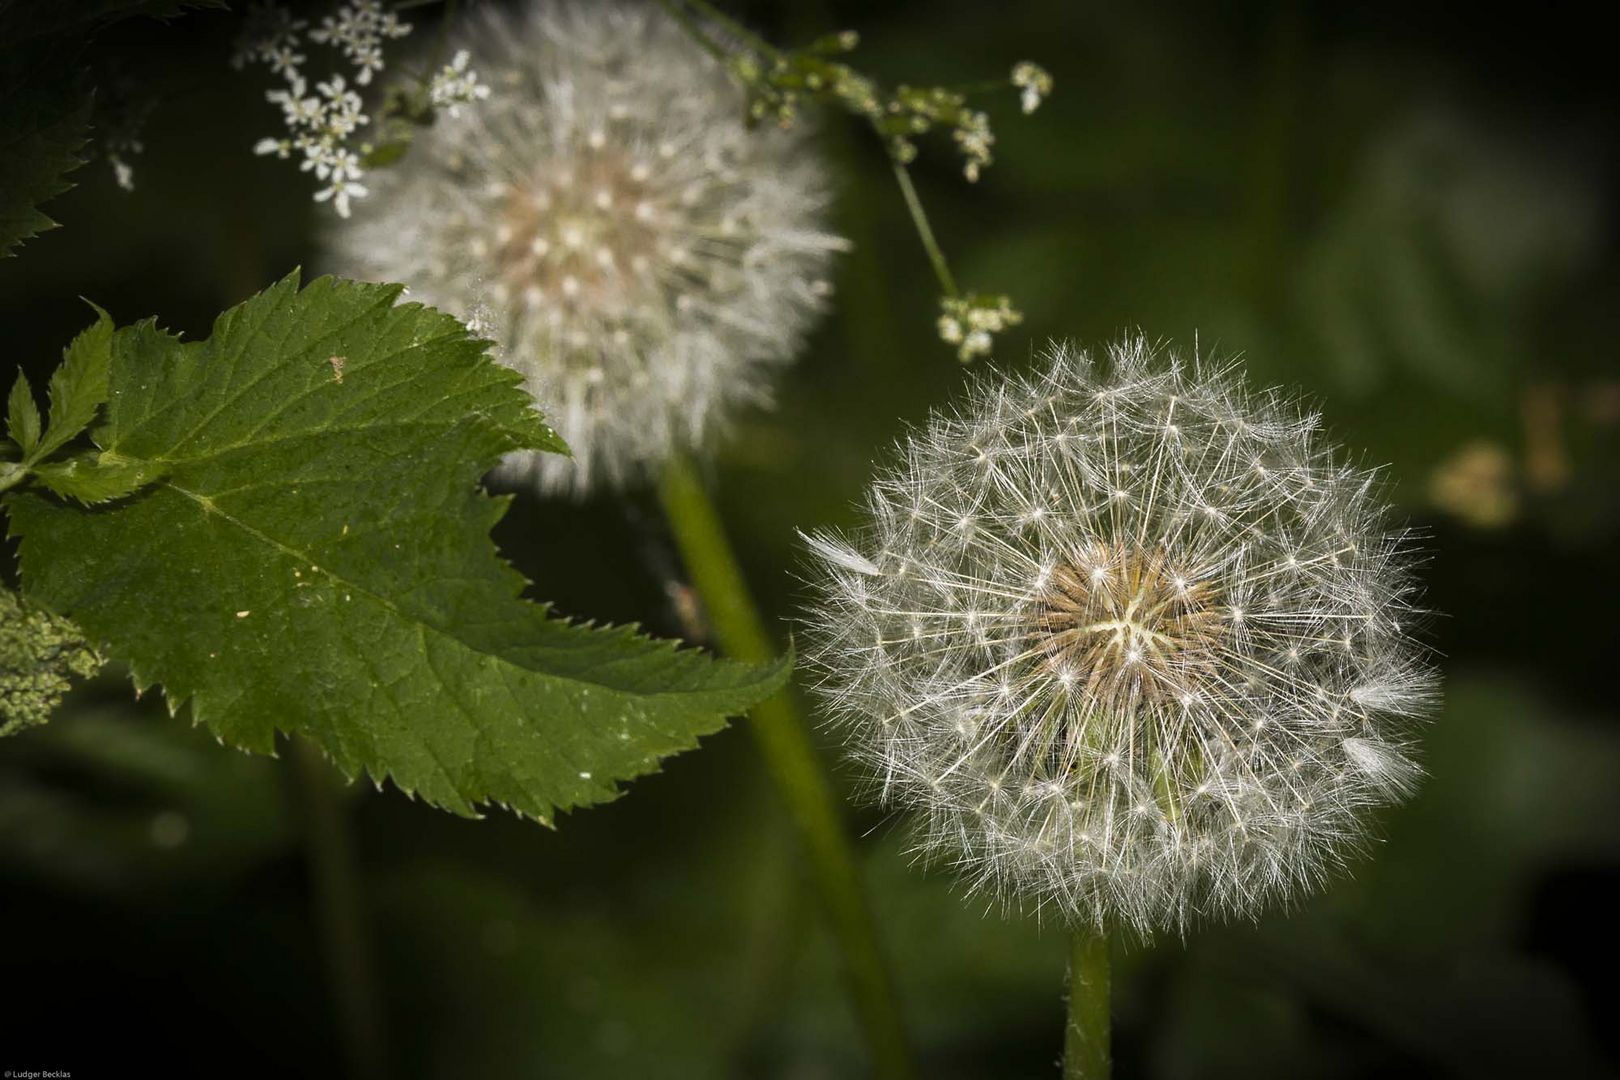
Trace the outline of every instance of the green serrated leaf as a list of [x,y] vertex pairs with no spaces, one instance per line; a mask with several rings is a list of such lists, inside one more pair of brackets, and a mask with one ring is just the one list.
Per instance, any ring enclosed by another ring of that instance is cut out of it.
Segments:
[[[70,49],[48,47],[32,53],[0,52],[0,259],[9,256],[24,241],[57,225],[37,207],[72,186],[66,176],[86,161],[83,151],[87,138],[92,96],[77,74],[77,57]],[[13,42],[0,39],[0,50]]]
[[140,688],[161,681],[173,708],[189,700],[195,717],[238,747],[271,753],[277,730],[310,736],[351,776],[362,770],[461,814],[492,801],[546,821],[557,810],[611,799],[619,781],[643,774],[775,690],[786,678],[786,662],[765,668],[722,662],[620,629],[598,629],[559,621],[519,597],[525,581],[497,556],[488,532],[508,503],[483,493],[478,479],[506,451],[561,445],[534,412],[516,374],[490,361],[483,346],[446,314],[398,301],[399,287],[319,279],[300,291],[296,274],[220,317],[208,341],[186,344],[146,322],[114,333],[106,421],[92,435],[105,452],[163,470],[163,479],[119,503],[86,512],[29,490],[7,498],[26,593],[76,621],[110,656],[127,662]]
[[30,456],[35,460],[42,460],[70,441],[87,428],[108,396],[108,378],[114,325],[106,312],[92,304],[97,313],[97,321],[74,338],[64,352],[64,361],[52,375],[48,385],[49,407],[47,427],[35,453]]
[[41,429],[41,418],[26,374],[19,370],[8,399],[8,435],[19,447],[25,456],[38,445]]
[[33,475],[51,491],[63,497],[77,500],[87,505],[94,505],[130,495],[161,475],[161,471],[150,463],[111,459],[105,454],[87,453],[74,456],[62,461],[34,466]]

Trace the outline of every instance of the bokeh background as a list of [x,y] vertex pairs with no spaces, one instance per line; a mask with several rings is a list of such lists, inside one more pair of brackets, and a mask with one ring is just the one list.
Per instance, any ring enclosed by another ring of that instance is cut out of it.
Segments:
[[[998,76],[1030,57],[1056,76],[1056,96],[1026,119],[1010,91],[995,102],[997,164],[968,186],[948,145],[925,145],[916,179],[964,285],[1011,294],[1028,317],[998,348],[997,366],[1025,366],[1051,336],[1097,345],[1131,329],[1244,360],[1256,381],[1302,387],[1339,439],[1387,466],[1395,496],[1423,531],[1432,637],[1447,675],[1446,703],[1427,740],[1428,781],[1411,804],[1381,816],[1377,850],[1293,911],[1117,951],[1117,1075],[1139,1077],[1609,1076],[1620,1054],[1610,988],[1620,895],[1620,723],[1615,705],[1620,513],[1620,306],[1611,43],[1571,5],[1502,11],[1429,2],[1365,4],[923,0],[727,2],[725,7],[783,44],[852,26],[863,34],[856,62],[887,81],[946,83]],[[403,1077],[861,1077],[864,1055],[792,836],[740,722],[605,807],[564,817],[555,832],[502,815],[460,821],[387,791],[319,783],[350,829],[391,1074]],[[343,1076],[346,1069],[310,868],[323,834],[300,809],[312,793],[288,763],[230,752],[110,675],[77,693],[52,725],[0,744],[0,1051],[6,1067],[64,1067],[76,1075]],[[49,210],[64,225],[0,264],[0,354],[42,380],[95,299],[123,323],[147,316],[199,337],[217,312],[315,256],[309,179],[248,149],[275,124],[258,80],[226,66],[239,13],[119,26],[95,50],[105,109],[154,96],[132,194],[117,189],[103,160]],[[935,287],[877,143],[854,124],[828,119],[821,138],[839,179],[838,225],[857,245],[840,267],[837,305],[769,412],[746,418],[711,470],[724,513],[760,600],[785,620],[800,601],[796,529],[848,521],[876,454],[962,384],[961,368],[934,336]],[[852,805],[849,814],[928,1078],[1056,1076],[1065,942],[1058,928],[961,899],[949,877],[909,866],[905,821]],[[650,499],[546,504],[525,495],[497,531],[502,547],[565,612],[682,633],[680,567]]]

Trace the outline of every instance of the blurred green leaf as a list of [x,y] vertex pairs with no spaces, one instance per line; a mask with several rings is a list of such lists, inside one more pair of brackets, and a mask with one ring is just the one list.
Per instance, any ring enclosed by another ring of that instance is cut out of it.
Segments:
[[17,880],[38,881],[58,890],[127,899],[223,887],[292,845],[295,834],[285,812],[286,795],[274,761],[224,753],[206,732],[160,711],[107,702],[116,687],[110,678],[69,700],[51,724],[9,743],[0,759],[0,866]]
[[72,187],[66,176],[84,163],[92,95],[76,75],[76,55],[67,48],[49,47],[26,53],[9,47],[17,43],[0,29],[0,259],[12,255],[20,244],[57,224],[37,207]]

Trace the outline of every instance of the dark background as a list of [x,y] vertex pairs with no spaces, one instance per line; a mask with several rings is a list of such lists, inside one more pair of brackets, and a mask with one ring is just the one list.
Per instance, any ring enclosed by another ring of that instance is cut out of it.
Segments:
[[[1620,1054],[1609,991],[1620,888],[1620,739],[1616,695],[1620,267],[1615,253],[1613,40],[1558,4],[1495,13],[1448,4],[977,2],[827,3],[725,4],[782,44],[853,26],[864,36],[855,63],[887,80],[924,84],[998,77],[1026,57],[1051,69],[1056,96],[1026,119],[1010,92],[993,103],[998,162],[971,186],[944,140],[925,145],[917,180],[959,277],[968,288],[1011,293],[1028,318],[999,346],[997,365],[1020,366],[1051,336],[1098,345],[1131,328],[1245,359],[1255,381],[1302,387],[1341,441],[1388,465],[1400,504],[1424,530],[1433,639],[1447,676],[1446,706],[1431,728],[1422,793],[1378,822],[1378,848],[1293,911],[1116,951],[1116,1074],[1140,1077],[1608,1076]],[[499,814],[466,822],[369,786],[338,792],[359,860],[392,1074],[407,1077],[841,1077],[862,1075],[863,1053],[792,837],[740,723],[605,807],[564,817],[554,832]],[[246,758],[104,675],[47,727],[0,744],[0,1065],[98,1075],[342,1075],[344,1061],[311,898],[301,791],[286,760]],[[217,312],[315,256],[309,178],[248,150],[276,126],[259,77],[226,66],[238,15],[201,12],[167,25],[125,23],[104,35],[94,55],[98,79],[157,96],[129,195],[96,160],[49,210],[63,225],[0,264],[0,354],[42,380],[95,299],[123,323],[147,316],[199,337]],[[746,417],[713,469],[722,507],[760,599],[784,617],[799,601],[795,529],[848,521],[876,453],[961,385],[960,367],[933,335],[935,287],[877,143],[850,123],[832,120],[822,130],[839,182],[838,226],[857,246],[841,267],[837,308],[783,384],[777,411]],[[1064,935],[960,897],[948,876],[909,867],[905,822],[853,807],[850,814],[928,1078],[1056,1076]],[[574,506],[522,497],[497,532],[503,548],[565,612],[681,632],[666,587],[678,564],[647,497]]]

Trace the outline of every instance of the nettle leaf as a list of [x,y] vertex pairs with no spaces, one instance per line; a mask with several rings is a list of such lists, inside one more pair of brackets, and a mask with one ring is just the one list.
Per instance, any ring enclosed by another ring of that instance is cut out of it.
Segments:
[[[34,52],[0,53],[0,259],[12,254],[23,241],[57,225],[37,207],[72,186],[66,175],[84,163],[92,96],[75,74],[76,58],[69,49],[47,48]],[[0,49],[13,43],[0,40]]]
[[109,459],[107,455],[81,454],[62,460],[32,467],[33,474],[46,488],[63,497],[75,499],[87,505],[93,505],[128,496],[162,474],[160,469],[148,463]]
[[53,453],[86,429],[107,397],[110,360],[114,326],[106,312],[92,304],[98,316],[96,322],[76,336],[64,352],[64,361],[51,376],[48,387],[49,406],[48,423],[43,437],[31,458],[42,459]]
[[312,737],[351,777],[362,770],[463,815],[490,800],[548,822],[556,810],[613,799],[618,781],[641,775],[775,690],[786,678],[787,661],[765,668],[728,663],[632,633],[566,623],[519,597],[526,582],[496,554],[489,532],[510,500],[486,495],[478,480],[502,453],[524,448],[565,449],[531,408],[516,374],[496,364],[457,321],[418,304],[396,304],[400,288],[321,278],[300,291],[296,273],[219,318],[208,341],[185,344],[148,321],[113,333],[105,422],[91,433],[102,462],[129,462],[160,478],[120,501],[85,511],[30,489],[7,498],[25,594],[78,624],[107,656],[127,662],[140,689],[161,682],[173,709],[189,700],[195,717],[238,747],[269,754],[278,730]]
[[37,447],[41,433],[41,418],[26,374],[19,370],[8,399],[7,420],[7,432],[9,437],[26,455]]

